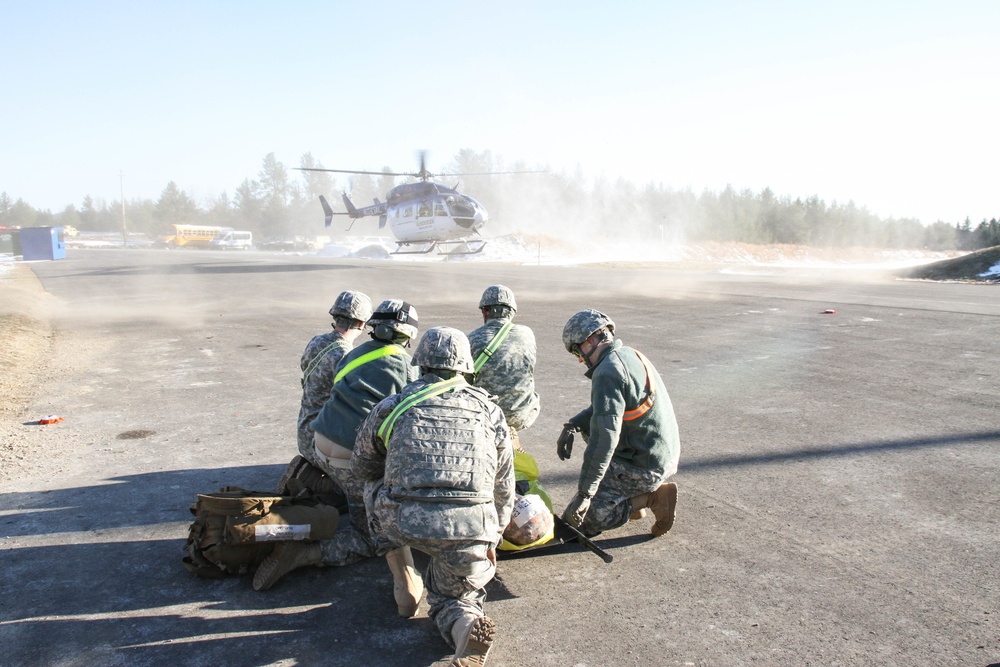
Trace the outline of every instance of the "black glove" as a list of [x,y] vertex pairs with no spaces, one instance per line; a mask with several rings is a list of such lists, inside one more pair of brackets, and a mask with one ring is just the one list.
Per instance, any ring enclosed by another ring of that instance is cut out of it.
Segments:
[[578,528],[587,515],[592,499],[582,496],[578,491],[562,514],[562,519],[572,526]]
[[561,433],[557,441],[557,451],[558,455],[561,460],[567,460],[571,458],[572,450],[574,439],[574,432],[578,429],[570,423],[565,423]]

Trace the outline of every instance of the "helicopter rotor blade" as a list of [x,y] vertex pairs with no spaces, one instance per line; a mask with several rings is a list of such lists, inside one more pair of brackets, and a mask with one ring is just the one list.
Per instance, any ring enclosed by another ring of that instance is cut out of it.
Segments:
[[327,172],[354,174],[360,174],[382,176],[417,176],[420,174],[394,172],[376,171],[350,170],[319,168],[293,168],[296,170],[306,171]]
[[531,170],[529,171],[515,171],[493,172],[483,172],[461,173],[443,173],[435,174],[435,176],[474,176],[495,175],[518,174],[543,173],[549,173],[544,170]]
[[548,170],[505,171],[497,172],[476,172],[454,173],[450,172],[432,173],[426,169],[427,150],[419,150],[418,154],[419,172],[401,172],[379,171],[334,169],[322,168],[294,168],[295,170],[306,171],[340,173],[379,176],[408,177],[416,178],[422,181],[427,181],[438,177],[453,176],[461,177],[466,176],[506,175],[515,174],[548,173]]

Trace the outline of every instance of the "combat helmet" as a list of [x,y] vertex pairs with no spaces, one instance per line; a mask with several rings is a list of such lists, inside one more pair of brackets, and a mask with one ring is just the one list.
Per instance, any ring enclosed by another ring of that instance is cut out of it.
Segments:
[[474,373],[474,367],[469,340],[464,333],[451,327],[442,326],[428,329],[422,337],[414,353],[412,364],[421,368],[445,370],[450,370],[463,373]]
[[340,293],[328,313],[335,318],[342,317],[357,321],[366,322],[372,317],[372,304],[370,298],[362,292],[348,290]]
[[387,341],[396,339],[400,335],[413,340],[417,335],[418,318],[416,309],[408,302],[398,299],[389,299],[382,302],[368,320],[367,324],[373,328],[372,334],[374,338]]
[[578,312],[569,318],[563,329],[562,338],[565,348],[571,353],[594,333],[607,327],[613,335],[615,324],[605,313],[592,309],[587,309]]
[[492,306],[507,306],[512,312],[516,312],[517,307],[514,295],[511,289],[503,285],[492,285],[483,292],[479,305],[480,309]]

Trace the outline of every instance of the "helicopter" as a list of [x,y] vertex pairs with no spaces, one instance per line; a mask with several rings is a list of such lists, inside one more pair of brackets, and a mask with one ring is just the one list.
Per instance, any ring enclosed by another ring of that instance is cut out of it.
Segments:
[[347,212],[335,212],[322,194],[319,198],[325,214],[325,226],[330,227],[334,215],[347,215],[352,221],[369,216],[378,216],[380,230],[388,223],[396,239],[397,249],[393,254],[426,254],[438,249],[438,254],[449,255],[477,254],[483,251],[487,242],[479,233],[489,220],[485,207],[473,197],[457,192],[457,186],[450,187],[434,182],[433,178],[443,176],[472,176],[536,172],[492,172],[449,174],[432,174],[426,169],[425,152],[420,152],[420,171],[411,173],[313,168],[299,168],[299,170],[383,176],[403,176],[417,178],[418,182],[406,183],[394,187],[388,192],[385,203],[375,197],[373,205],[357,208],[346,193],[341,194]]

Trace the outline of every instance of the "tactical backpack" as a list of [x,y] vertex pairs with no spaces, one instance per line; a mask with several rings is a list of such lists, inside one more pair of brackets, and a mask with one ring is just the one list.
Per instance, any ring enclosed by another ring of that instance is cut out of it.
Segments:
[[196,520],[191,524],[185,547],[184,568],[200,577],[220,578],[230,574],[250,574],[270,553],[277,542],[293,540],[324,540],[332,537],[339,523],[339,511],[337,507],[325,503],[311,493],[294,496],[280,496],[267,492],[248,491],[238,487],[223,487],[218,493],[198,494],[198,500],[189,507]]

